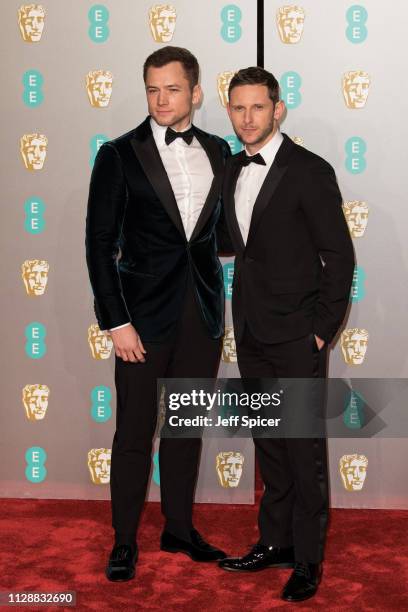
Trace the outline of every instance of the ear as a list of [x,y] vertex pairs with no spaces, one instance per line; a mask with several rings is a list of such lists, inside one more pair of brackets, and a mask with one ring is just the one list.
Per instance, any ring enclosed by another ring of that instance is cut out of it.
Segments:
[[226,106],[226,109],[229,117],[231,120],[231,109],[229,101]]
[[193,88],[192,93],[192,104],[197,106],[200,102],[202,98],[203,94],[200,84],[196,84]]
[[274,114],[274,119],[279,122],[283,115],[285,111],[285,104],[283,100],[279,100],[275,105]]

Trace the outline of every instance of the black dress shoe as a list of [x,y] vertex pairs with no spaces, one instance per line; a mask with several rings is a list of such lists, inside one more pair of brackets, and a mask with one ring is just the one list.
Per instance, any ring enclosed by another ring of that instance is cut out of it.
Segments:
[[160,550],[173,553],[180,552],[184,553],[191,557],[192,560],[201,562],[214,561],[225,558],[227,554],[205,542],[197,530],[193,529],[190,534],[191,538],[191,542],[179,538],[166,531],[162,533],[161,537]]
[[322,566],[318,563],[297,562],[293,572],[282,592],[282,599],[291,602],[296,602],[305,600],[313,596],[316,592],[321,579],[322,571]]
[[226,570],[233,571],[239,571],[254,572],[273,567],[289,568],[294,566],[294,551],[293,547],[285,548],[256,544],[246,556],[234,558],[227,558],[219,562],[219,567]]
[[126,544],[121,544],[119,545],[115,545],[111,553],[108,564],[106,568],[106,577],[111,581],[127,581],[132,579],[135,574],[135,566],[138,556],[137,548],[131,546]]

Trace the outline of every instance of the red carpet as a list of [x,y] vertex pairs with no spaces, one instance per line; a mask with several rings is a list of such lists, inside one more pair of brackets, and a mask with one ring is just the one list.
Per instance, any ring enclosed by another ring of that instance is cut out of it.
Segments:
[[[75,590],[77,594],[77,610],[117,611],[148,610],[205,610],[219,612],[286,610],[328,610],[333,612],[407,610],[408,558],[407,511],[359,510],[332,510],[323,582],[317,595],[307,602],[295,606],[279,600],[279,593],[291,571],[270,569],[250,576],[222,571],[217,566],[195,563],[182,554],[174,555],[158,551],[162,520],[158,503],[148,503],[139,535],[140,558],[135,581],[118,584],[107,582],[103,570],[111,547],[110,504],[104,501],[20,500],[0,500],[2,532],[0,555],[0,591],[54,591]],[[195,524],[205,537],[230,553],[241,553],[257,539],[255,506],[227,506],[198,504],[195,511]],[[25,607],[31,610],[51,609],[42,607]]]

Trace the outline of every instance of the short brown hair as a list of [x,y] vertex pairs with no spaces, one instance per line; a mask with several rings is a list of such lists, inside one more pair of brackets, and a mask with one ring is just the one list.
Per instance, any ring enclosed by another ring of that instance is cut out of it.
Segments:
[[232,90],[236,87],[244,85],[265,85],[268,89],[270,99],[276,104],[279,100],[279,83],[272,73],[260,67],[250,67],[240,70],[234,75],[229,84],[228,96],[230,96]]
[[146,83],[147,72],[149,67],[162,67],[172,62],[179,62],[182,64],[186,77],[190,84],[191,90],[198,83],[199,77],[199,65],[195,56],[188,50],[184,48],[173,46],[166,46],[161,48],[149,55],[145,61],[143,68],[143,78]]

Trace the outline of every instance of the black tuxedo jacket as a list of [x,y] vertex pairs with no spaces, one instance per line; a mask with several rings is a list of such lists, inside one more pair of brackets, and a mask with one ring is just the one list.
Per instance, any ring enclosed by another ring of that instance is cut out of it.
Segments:
[[236,255],[233,286],[232,309],[236,341],[241,340],[246,320],[252,334],[261,342],[276,343],[289,341],[312,332],[327,342],[333,339],[346,313],[354,268],[354,255],[352,243],[342,210],[342,200],[333,169],[325,160],[297,145],[284,134],[284,139],[262,186],[254,206],[246,246],[244,244],[236,216],[234,194],[241,167],[238,154],[227,160],[223,192],[226,219]]
[[211,187],[191,238],[187,240],[176,200],[153,137],[149,117],[135,129],[103,145],[98,152],[91,177],[86,228],[86,253],[90,279],[95,299],[95,313],[101,329],[110,329],[130,320],[144,341],[161,341],[169,335],[180,315],[189,275],[205,323],[211,337],[218,338],[223,335],[224,317],[224,292],[222,268],[217,255],[215,227],[220,214],[222,181],[225,158],[230,155],[227,143],[194,127],[196,137],[208,155],[214,175]]

